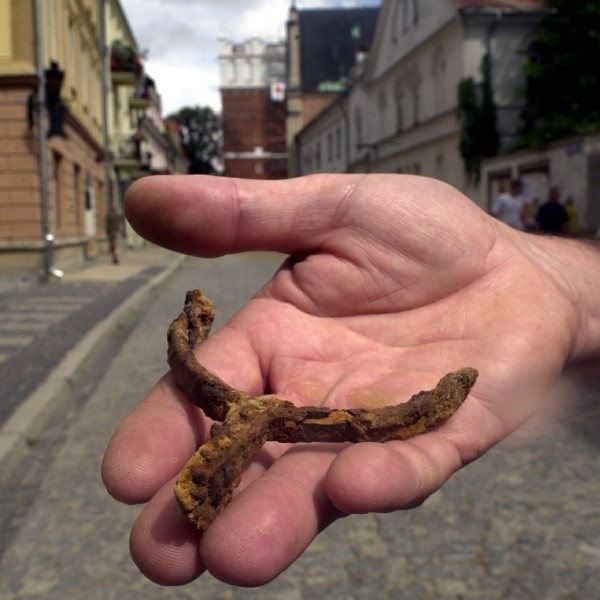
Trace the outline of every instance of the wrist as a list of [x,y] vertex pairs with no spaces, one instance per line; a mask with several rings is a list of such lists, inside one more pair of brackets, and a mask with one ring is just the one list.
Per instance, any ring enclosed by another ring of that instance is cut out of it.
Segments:
[[572,328],[571,335],[572,343],[567,362],[572,362],[600,357],[600,242],[588,240],[576,240],[557,237],[533,236],[534,245],[542,252],[536,252],[535,262],[551,276],[570,313],[569,322]]

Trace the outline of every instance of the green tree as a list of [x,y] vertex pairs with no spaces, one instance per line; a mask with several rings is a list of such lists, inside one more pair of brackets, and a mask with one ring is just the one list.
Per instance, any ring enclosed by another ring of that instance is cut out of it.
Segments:
[[466,171],[475,181],[479,181],[481,161],[487,157],[493,156],[498,152],[499,144],[499,135],[497,129],[496,107],[493,96],[493,90],[491,72],[491,57],[487,54],[483,56],[481,68],[482,80],[479,85],[472,77],[461,80],[458,87],[458,115],[462,125],[461,138],[459,148],[465,164]]
[[189,174],[217,174],[221,172],[223,156],[222,143],[223,136],[220,117],[209,107],[194,106],[196,107],[185,107],[167,118],[177,121],[182,146],[189,161]]
[[548,11],[542,18],[529,49],[524,68],[527,79],[526,96],[526,106],[522,114],[523,124],[521,135],[521,146],[540,146],[552,140],[572,135],[600,130],[600,69],[597,62],[600,52],[600,0],[547,0]]

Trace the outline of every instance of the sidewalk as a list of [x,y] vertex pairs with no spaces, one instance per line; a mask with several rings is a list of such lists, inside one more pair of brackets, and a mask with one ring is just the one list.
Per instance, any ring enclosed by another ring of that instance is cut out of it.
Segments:
[[179,256],[162,248],[152,245],[148,245],[138,249],[126,249],[120,252],[120,264],[116,265],[112,263],[108,255],[100,257],[91,264],[70,272],[66,272],[63,278],[64,282],[114,282],[123,281],[136,275],[150,267],[165,269],[174,261],[178,261]]
[[60,407],[76,372],[82,367],[102,338],[118,328],[157,286],[178,268],[185,257],[154,246],[122,252],[122,264],[114,265],[107,256],[100,257],[91,264],[66,273],[62,279],[45,284],[23,278],[0,282],[0,412],[0,478],[12,469],[24,449],[35,442],[47,421]]

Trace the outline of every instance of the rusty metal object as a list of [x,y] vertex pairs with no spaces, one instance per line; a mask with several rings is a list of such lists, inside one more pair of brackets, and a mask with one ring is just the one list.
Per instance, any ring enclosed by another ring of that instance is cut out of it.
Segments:
[[234,389],[199,364],[193,353],[193,348],[208,336],[214,317],[213,303],[197,289],[187,293],[183,312],[172,323],[168,332],[168,360],[176,382],[203,411],[209,418],[223,423],[212,425],[210,439],[200,446],[182,470],[175,487],[175,493],[182,510],[200,530],[204,530],[227,505],[247,463],[266,441],[289,442],[381,442],[406,439],[425,432],[449,418],[465,400],[477,377],[476,369],[467,368],[445,375],[433,390],[419,392],[405,403],[376,409],[330,409],[322,407],[301,406],[273,397],[255,397]]

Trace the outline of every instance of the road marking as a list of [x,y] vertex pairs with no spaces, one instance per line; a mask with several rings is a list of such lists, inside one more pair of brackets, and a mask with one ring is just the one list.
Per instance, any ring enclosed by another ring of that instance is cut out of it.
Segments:
[[36,313],[29,312],[25,313],[11,313],[8,315],[3,315],[2,320],[6,322],[10,321],[15,323],[20,322],[28,323],[32,321],[43,322],[47,324],[51,324],[61,319],[63,315],[59,313]]
[[13,312],[16,314],[27,312],[29,314],[41,314],[50,312],[57,313],[57,312],[68,313],[73,312],[73,306],[68,306],[56,304],[44,304],[42,308],[38,305],[30,305],[32,306],[22,305],[13,305],[8,307],[8,311]]
[[17,335],[0,335],[0,346],[23,346],[29,344],[34,338],[33,336]]
[[49,327],[50,323],[46,322],[32,322],[29,320],[23,320],[23,322],[13,322],[12,319],[10,321],[0,322],[0,332],[21,331],[25,330],[38,331],[46,330]]

